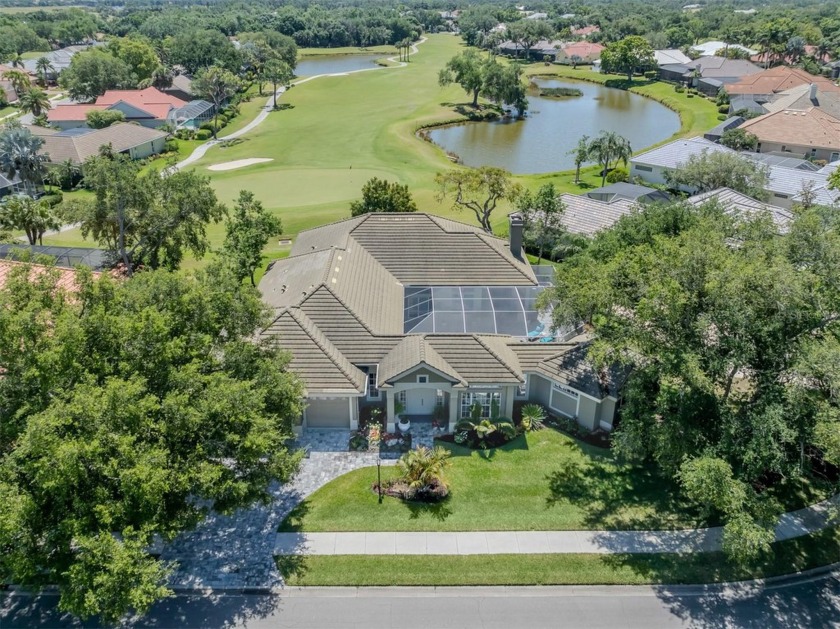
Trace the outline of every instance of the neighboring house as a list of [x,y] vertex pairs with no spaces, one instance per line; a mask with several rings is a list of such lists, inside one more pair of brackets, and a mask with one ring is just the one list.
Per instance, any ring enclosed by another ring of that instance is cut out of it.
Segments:
[[705,94],[715,96],[722,86],[727,86],[727,93],[729,84],[739,81],[742,77],[761,72],[760,68],[748,61],[728,59],[715,56],[705,56],[686,63],[668,63],[659,66],[660,76],[663,80],[686,83]]
[[585,42],[576,42],[567,44],[557,51],[556,60],[558,63],[571,64],[572,57],[576,56],[580,59],[579,63],[586,64],[591,64],[597,60],[599,60],[602,53],[606,48],[602,44]]
[[569,194],[561,194],[560,198],[565,208],[561,216],[561,222],[570,233],[592,237],[600,231],[611,226],[623,216],[630,213],[638,205],[634,202],[623,198],[618,198],[611,202],[601,201],[585,196]]
[[[630,175],[631,179],[639,178],[647,182],[659,185],[667,184],[665,174],[695,155],[699,156],[706,152],[732,152],[731,149],[702,138],[696,137],[694,138],[676,140],[632,157],[630,161]],[[683,190],[688,193],[693,190]]]
[[[46,74],[49,81],[56,81],[61,73],[70,66],[72,58],[77,54],[97,45],[102,45],[99,43],[90,44],[74,45],[46,53],[43,56],[49,60],[53,69]],[[23,70],[33,76],[38,76],[37,62],[38,58],[23,60]]]
[[98,154],[100,147],[110,145],[114,153],[128,154],[132,159],[143,159],[163,152],[167,135],[164,132],[129,123],[116,123],[103,129],[77,128],[57,132],[39,127],[31,127],[33,134],[40,136],[44,143],[38,152],[49,157],[50,162],[57,164],[69,161],[80,164],[90,157]]
[[715,56],[719,50],[732,49],[737,49],[752,55],[756,54],[756,51],[737,44],[728,44],[724,41],[714,40],[691,46],[691,48],[698,56]]
[[600,32],[599,26],[595,25],[588,25],[586,26],[574,28],[571,30],[571,34],[576,37],[588,38],[595,34]]
[[586,361],[586,347],[574,342],[559,342],[547,330],[551,319],[536,312],[535,301],[544,286],[522,252],[522,218],[511,214],[511,243],[464,224],[430,215],[414,214],[369,214],[300,232],[289,257],[272,263],[259,285],[264,301],[275,310],[273,320],[261,334],[291,352],[291,367],[304,381],[307,406],[301,422],[308,427],[355,429],[362,409],[373,406],[385,409],[388,430],[394,430],[397,400],[413,420],[436,417],[453,428],[458,421],[469,417],[475,404],[486,418],[496,407],[502,416],[512,417],[515,402],[535,401],[590,428],[612,429],[622,379],[616,374],[598,372]]
[[[0,289],[4,288],[11,276],[14,270],[22,266],[28,266],[29,270],[29,277],[36,277],[48,271],[54,267],[52,267],[36,264],[31,264],[2,259],[0,259]],[[65,268],[58,268],[59,278],[57,284],[58,288],[65,290],[70,293],[78,292],[80,289],[76,270]],[[95,277],[99,276],[99,273],[94,273]]]
[[107,267],[106,258],[107,252],[103,249],[30,245],[8,244],[0,244],[0,259],[7,260],[20,260],[24,258],[32,260],[39,256],[48,256],[52,258],[55,266],[71,269],[81,266],[85,266],[97,272]]
[[840,166],[840,160],[829,163],[818,170],[819,174],[829,175],[833,174]]
[[806,110],[813,107],[819,109],[833,117],[840,119],[840,90],[834,91],[821,91],[817,83],[799,85],[798,87],[781,92],[776,99],[763,105],[768,114],[783,110]]
[[739,116],[733,116],[722,122],[704,134],[704,139],[714,142],[719,142],[725,132],[738,127],[746,120]]
[[23,182],[17,174],[10,180],[6,174],[0,174],[0,198],[12,194],[25,192],[25,188]]
[[543,12],[535,12],[528,15],[523,19],[530,20],[545,20],[548,18],[548,14]]
[[531,56],[540,59],[544,59],[546,56],[556,60],[558,50],[566,43],[560,40],[541,40],[529,49]]
[[768,103],[776,100],[793,88],[814,84],[820,92],[840,92],[840,88],[827,78],[815,76],[801,69],[779,66],[740,77],[738,81],[727,84],[726,89],[731,98],[737,96],[747,96],[760,103]]
[[177,128],[198,129],[205,122],[212,120],[215,111],[215,107],[212,103],[202,100],[194,100],[181,107],[170,112],[169,120]]
[[745,122],[740,128],[756,136],[759,141],[757,152],[780,153],[792,153],[804,158],[822,160],[829,162],[840,159],[840,120],[815,107],[804,110],[783,110],[761,116]]
[[754,161],[770,166],[777,166],[785,168],[802,170],[808,172],[819,172],[819,167],[812,162],[801,158],[792,157],[788,154],[759,153],[747,152],[742,152],[742,155]]
[[149,128],[157,128],[167,123],[171,123],[171,113],[189,103],[152,87],[141,90],[110,90],[101,96],[92,104],[58,104],[47,112],[48,121],[61,129],[69,129],[87,126],[86,114],[92,110],[117,110],[123,113],[127,122],[134,122]]
[[192,78],[185,74],[179,74],[173,77],[172,85],[161,90],[165,93],[174,96],[183,101],[188,102],[195,99],[195,95],[192,86]]
[[603,187],[592,190],[586,193],[587,197],[600,201],[611,203],[619,199],[627,200],[639,203],[666,202],[671,200],[671,196],[667,193],[657,189],[626,182],[618,182]]
[[[19,99],[18,95],[10,81],[0,78],[0,89],[3,92],[6,102],[10,103],[14,103]],[[6,72],[15,69],[8,65],[0,64],[0,77]]]
[[[631,177],[656,184],[667,184],[666,174],[676,169],[693,155],[699,156],[709,152],[736,153],[727,147],[713,143],[703,138],[692,138],[672,142],[638,155],[631,158]],[[770,164],[769,169],[769,182],[765,190],[768,195],[768,203],[776,207],[789,208],[801,200],[804,187],[811,187],[815,203],[826,205],[836,204],[840,198],[840,191],[833,191],[828,189],[827,175],[795,168],[791,168]],[[681,191],[692,193],[696,191],[682,186]],[[741,153],[744,159],[751,158],[752,153]]]
[[736,214],[748,218],[760,215],[769,216],[774,223],[778,227],[780,232],[786,232],[790,223],[793,219],[792,213],[784,209],[767,204],[728,188],[720,188],[712,191],[695,195],[688,198],[687,202],[696,207],[713,201],[717,203],[729,214]]
[[680,50],[675,49],[654,50],[654,56],[657,67],[658,66],[678,64],[689,65],[692,60]]

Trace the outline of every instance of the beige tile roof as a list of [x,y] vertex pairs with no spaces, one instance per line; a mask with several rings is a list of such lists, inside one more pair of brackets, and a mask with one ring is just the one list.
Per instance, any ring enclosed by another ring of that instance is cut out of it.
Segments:
[[689,197],[686,201],[692,205],[698,207],[709,202],[717,202],[728,213],[742,215],[747,218],[758,215],[768,215],[782,231],[786,230],[793,218],[793,214],[788,210],[761,202],[729,188],[719,188],[714,190]]
[[[475,228],[448,221],[446,229],[434,218],[427,214],[372,214],[352,230],[353,237],[399,280],[407,285],[513,285],[536,282],[529,267],[516,261],[499,240],[482,234]],[[450,231],[451,226],[457,226],[458,231]]]
[[349,248],[350,236],[402,284],[426,285],[518,285],[536,282],[529,264],[510,255],[506,241],[485,233],[477,227],[426,214],[411,213],[407,214],[369,214],[299,233],[292,250],[293,255],[331,247]]
[[507,341],[508,348],[516,355],[523,372],[536,372],[542,362],[555,358],[577,347],[578,343],[546,343],[521,341]]
[[408,371],[417,367],[424,365],[433,369],[448,377],[457,385],[466,386],[466,382],[450,364],[446,362],[423,335],[410,335],[403,338],[382,360],[379,366],[378,376],[379,386],[384,386]]
[[275,261],[270,264],[260,283],[259,288],[266,303],[275,308],[284,308],[297,305],[323,283],[330,265],[334,250],[328,249],[290,257]]
[[630,213],[637,204],[633,201],[626,199],[618,199],[609,203],[584,196],[569,194],[561,194],[560,199],[565,204],[565,209],[561,216],[561,222],[572,233],[591,236],[603,229],[610,227],[623,216]]
[[292,356],[290,368],[303,379],[308,394],[319,393],[364,393],[368,376],[350,362],[333,344],[306,314],[297,309],[289,309],[282,312],[263,334],[275,340],[284,349],[290,352]]
[[753,134],[762,142],[768,142],[799,147],[806,147],[833,150],[840,150],[840,121],[817,108],[812,107],[807,110],[783,110],[761,116],[746,122],[740,128]]
[[510,359],[510,355],[500,356],[496,353],[497,347],[494,343],[486,341],[486,337],[480,337],[476,335],[426,335],[426,340],[444,360],[456,370],[459,375],[471,385],[490,384],[517,384],[522,382],[523,378],[517,363],[513,365],[506,364],[503,360]]
[[827,92],[818,90],[814,99],[810,98],[811,87],[807,83],[783,92],[778,99],[772,102],[765,103],[763,107],[771,113],[787,109],[800,110],[806,110],[812,107],[816,107],[835,118],[840,118],[840,91],[835,92],[831,91]]
[[97,154],[101,146],[110,144],[115,152],[119,153],[166,137],[166,133],[134,124],[124,123],[116,123],[106,128],[77,135],[66,135],[51,133],[44,133],[37,127],[32,127],[33,134],[40,136],[45,141],[38,153],[49,155],[50,162],[59,163],[70,160],[76,163],[83,163],[87,158]]
[[840,88],[827,78],[812,75],[800,69],[783,66],[777,66],[742,78],[737,82],[726,85],[726,92],[730,95],[742,94],[751,95],[758,95],[778,93],[806,84],[816,83],[821,91],[829,91],[840,92]]

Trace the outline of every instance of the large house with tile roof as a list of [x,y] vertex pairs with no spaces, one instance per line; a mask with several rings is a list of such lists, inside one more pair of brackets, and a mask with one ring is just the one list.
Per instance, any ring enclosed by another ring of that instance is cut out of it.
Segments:
[[611,429],[618,401],[619,378],[613,373],[600,373],[586,359],[586,346],[572,340],[576,331],[554,332],[548,317],[537,310],[536,299],[552,278],[551,270],[530,265],[522,249],[522,220],[511,214],[511,243],[471,226],[424,213],[368,214],[299,233],[289,257],[274,262],[259,284],[265,302],[275,310],[273,320],[260,335],[291,352],[291,367],[305,383],[307,406],[301,424],[307,427],[357,428],[360,414],[371,405],[385,409],[389,430],[393,430],[398,406],[411,419],[435,418],[451,428],[478,403],[486,417],[496,408],[502,416],[512,417],[515,402],[537,401],[555,413],[576,418],[584,427]]

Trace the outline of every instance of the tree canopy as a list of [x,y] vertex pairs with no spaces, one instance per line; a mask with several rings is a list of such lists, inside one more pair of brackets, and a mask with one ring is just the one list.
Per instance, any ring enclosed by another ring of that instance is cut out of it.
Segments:
[[129,66],[119,58],[105,51],[97,49],[93,49],[76,54],[72,57],[69,67],[62,72],[59,79],[60,85],[67,90],[72,99],[85,102],[91,101],[111,89],[130,89],[136,87],[138,81]]
[[262,262],[262,252],[271,237],[282,233],[282,224],[279,218],[268,212],[250,191],[241,191],[238,199],[234,206],[226,226],[226,236],[223,247],[223,254],[227,263],[231,266],[236,277],[241,281],[246,278],[250,279],[252,286],[256,285],[254,274]]
[[510,173],[497,167],[484,166],[476,169],[453,170],[437,174],[435,180],[438,190],[438,202],[451,198],[455,210],[468,210],[472,212],[481,227],[488,233],[492,233],[492,214],[501,202],[515,202],[522,190],[520,185],[512,181]]
[[[804,453],[814,446],[837,458],[839,419],[837,390],[840,340],[840,275],[834,262],[840,254],[840,224],[834,211],[817,207],[799,210],[787,233],[780,234],[769,217],[741,218],[728,215],[714,202],[697,209],[681,203],[648,206],[621,219],[614,227],[598,235],[586,250],[567,260],[557,270],[554,287],[545,293],[557,325],[587,322],[596,337],[589,356],[604,368],[619,363],[628,373],[621,424],[614,433],[614,447],[625,457],[653,460],[668,473],[681,474],[687,494],[718,509],[728,521],[729,550],[736,546],[738,534],[752,540],[756,549],[767,548],[766,531],[780,507],[755,488],[808,471]],[[726,465],[734,480],[716,485],[708,480]],[[738,508],[727,505],[723,492],[745,492]],[[714,498],[703,497],[698,487],[706,483]],[[720,460],[712,463],[693,463],[699,458]]]
[[666,172],[666,180],[670,186],[698,192],[704,192],[723,187],[727,187],[757,199],[764,199],[767,195],[766,188],[769,181],[769,171],[768,167],[733,153],[719,151],[713,152],[705,151],[699,155],[693,155],[674,170]]
[[362,190],[363,200],[352,202],[350,208],[352,216],[358,216],[362,214],[376,212],[417,212],[417,206],[407,186],[374,177],[365,183]]
[[284,447],[294,419],[302,412],[300,381],[287,371],[288,357],[277,348],[253,342],[254,333],[268,321],[258,293],[216,265],[192,278],[164,271],[144,272],[126,280],[93,279],[88,272],[79,272],[79,292],[69,296],[59,284],[59,272],[19,265],[0,292],[0,432],[0,573],[6,579],[29,586],[58,585],[61,609],[82,617],[97,614],[110,623],[131,609],[142,612],[168,591],[165,580],[170,568],[149,555],[149,546],[158,535],[165,541],[202,520],[209,506],[224,513],[268,498],[267,488],[272,479],[287,480],[296,467],[297,458]]
[[608,72],[627,75],[628,81],[632,79],[633,73],[639,70],[645,70],[655,65],[654,50],[650,43],[642,37],[637,35],[631,35],[615,43],[608,45],[601,55],[602,68],[604,72]]

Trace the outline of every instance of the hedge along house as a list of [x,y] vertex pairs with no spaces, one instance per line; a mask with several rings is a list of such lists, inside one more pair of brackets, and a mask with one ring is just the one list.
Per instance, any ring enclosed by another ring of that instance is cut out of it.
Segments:
[[304,427],[355,429],[366,406],[384,409],[389,430],[394,430],[398,407],[413,421],[437,420],[451,429],[478,404],[484,416],[512,416],[515,401],[538,401],[559,414],[577,418],[585,427],[611,429],[618,398],[615,374],[599,374],[587,363],[585,347],[568,339],[576,333],[571,329],[563,335],[551,331],[550,320],[535,309],[536,298],[552,279],[551,268],[531,267],[522,251],[522,218],[511,214],[510,244],[475,227],[430,215],[413,214],[368,214],[299,233],[290,256],[272,264],[259,285],[265,301],[275,309],[275,318],[261,334],[291,352],[291,367],[305,382],[307,405],[301,423]]

